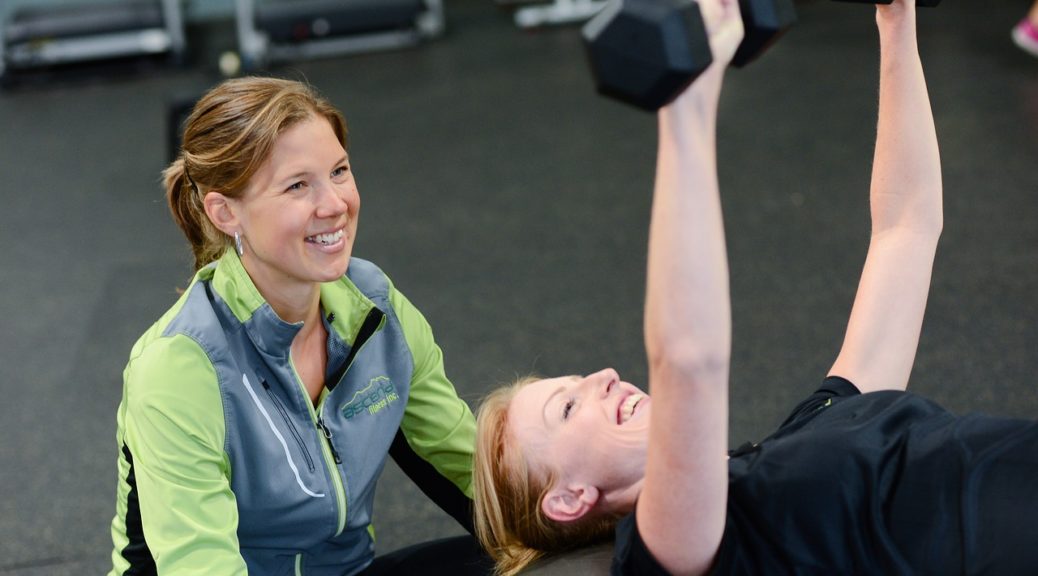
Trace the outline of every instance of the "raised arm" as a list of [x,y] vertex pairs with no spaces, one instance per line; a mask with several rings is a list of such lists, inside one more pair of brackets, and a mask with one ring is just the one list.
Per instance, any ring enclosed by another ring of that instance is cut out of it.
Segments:
[[736,0],[703,0],[700,4],[710,34],[715,63],[683,95],[659,113],[659,148],[649,244],[645,329],[652,403],[645,482],[637,506],[638,531],[655,558],[673,574],[699,574],[709,569],[724,532],[727,491],[728,382],[731,330],[727,257],[718,187],[715,137],[718,101],[724,70],[743,34]]
[[842,348],[829,374],[850,379],[862,392],[906,388],[916,353],[929,289],[936,248],[943,224],[941,168],[935,128],[917,44],[915,1],[897,0],[889,6],[877,5],[877,22],[881,47],[879,117],[870,196],[872,221],[871,241]]

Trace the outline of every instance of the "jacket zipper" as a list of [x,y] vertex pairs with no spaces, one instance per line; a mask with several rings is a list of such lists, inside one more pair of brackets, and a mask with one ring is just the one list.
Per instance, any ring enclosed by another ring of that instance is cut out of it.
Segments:
[[[338,467],[342,462],[341,457],[332,444],[333,434],[324,422],[323,415],[324,400],[315,408],[308,402],[309,411],[317,429],[325,439],[321,443],[326,465],[334,484],[339,513],[338,526],[335,536],[339,536],[345,528],[348,509],[345,493],[345,479],[338,471]],[[357,354],[381,325],[386,315],[374,307],[368,314],[359,331],[347,360],[345,369],[339,377],[339,381],[344,378]],[[305,388],[294,365],[290,360],[291,365],[298,384],[305,394]]]
[[304,442],[296,427],[292,422],[286,410],[265,379],[261,379],[262,386],[281,415],[302,453],[310,472],[315,472],[315,464],[311,455],[306,447]]
[[341,464],[342,461],[332,442],[333,434],[331,430],[325,424],[322,417],[319,415],[316,422],[316,426],[323,434],[327,441],[328,446],[333,459],[336,464]]

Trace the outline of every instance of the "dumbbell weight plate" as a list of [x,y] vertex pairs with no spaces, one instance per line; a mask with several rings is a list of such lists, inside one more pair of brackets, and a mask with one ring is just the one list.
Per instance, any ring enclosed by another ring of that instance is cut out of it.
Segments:
[[734,66],[741,67],[753,61],[776,41],[780,38],[782,34],[796,22],[796,11],[792,0],[739,0],[740,10],[744,24],[745,36],[732,60]]
[[707,34],[698,5],[691,0],[613,0],[581,29],[596,86],[599,92],[649,111],[657,110],[671,101],[712,63],[712,57]]

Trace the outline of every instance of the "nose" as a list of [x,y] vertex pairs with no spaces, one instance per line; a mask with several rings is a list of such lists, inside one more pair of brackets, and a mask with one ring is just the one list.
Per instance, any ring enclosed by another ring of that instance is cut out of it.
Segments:
[[340,190],[338,186],[329,182],[319,187],[318,194],[316,215],[321,218],[336,218],[349,210],[349,205],[346,200],[346,191]]
[[618,374],[613,368],[606,368],[585,377],[583,385],[590,389],[598,392],[601,397],[608,396],[620,379]]

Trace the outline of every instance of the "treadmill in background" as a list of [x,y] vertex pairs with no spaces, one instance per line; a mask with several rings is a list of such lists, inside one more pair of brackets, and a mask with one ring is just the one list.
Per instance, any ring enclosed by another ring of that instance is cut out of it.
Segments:
[[286,0],[259,2],[252,0],[236,0],[236,14],[240,56],[243,69],[251,70],[275,63],[406,47],[442,35],[445,21],[442,0]]
[[170,57],[177,62],[182,61],[185,50],[184,28],[178,0],[111,0],[107,2],[43,7],[27,5],[14,8],[0,26],[0,79],[6,82],[19,73],[58,69],[84,63],[92,63],[141,57]]

